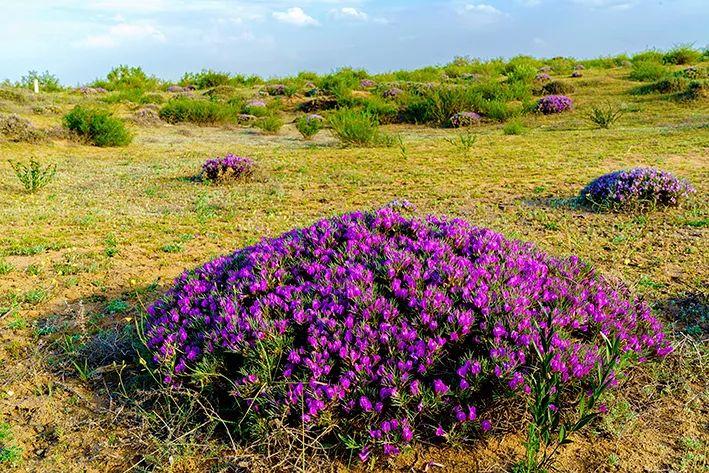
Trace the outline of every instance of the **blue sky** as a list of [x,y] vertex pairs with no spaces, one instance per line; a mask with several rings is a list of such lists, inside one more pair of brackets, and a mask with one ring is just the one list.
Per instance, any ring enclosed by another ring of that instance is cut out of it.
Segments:
[[652,47],[667,48],[686,42],[703,48],[709,41],[709,1],[705,0],[408,0],[375,1],[355,0],[275,0],[253,1],[231,0],[4,0],[0,22],[0,77],[16,80],[29,70],[49,70],[67,84],[83,83],[104,75],[116,64],[140,65],[148,72],[164,78],[178,78],[186,71],[197,71],[206,68],[267,76],[292,74],[302,70],[326,72],[342,66],[363,67],[376,72],[449,62],[456,54],[486,58],[524,54],[539,56],[566,55],[588,57],[637,51]]

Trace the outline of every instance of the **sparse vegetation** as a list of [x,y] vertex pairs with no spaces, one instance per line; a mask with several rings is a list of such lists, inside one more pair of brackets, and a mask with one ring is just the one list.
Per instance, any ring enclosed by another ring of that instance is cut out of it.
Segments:
[[611,103],[605,103],[607,104],[596,106],[592,106],[590,112],[588,112],[588,119],[600,128],[608,129],[620,119],[624,113],[624,108],[616,106]]
[[56,173],[56,164],[49,164],[43,167],[37,160],[31,159],[28,164],[10,161],[12,167],[16,176],[20,181],[27,192],[34,193],[51,182]]
[[394,141],[380,131],[377,119],[371,114],[365,111],[343,108],[331,113],[328,118],[328,122],[335,136],[346,146],[366,146],[389,145]]

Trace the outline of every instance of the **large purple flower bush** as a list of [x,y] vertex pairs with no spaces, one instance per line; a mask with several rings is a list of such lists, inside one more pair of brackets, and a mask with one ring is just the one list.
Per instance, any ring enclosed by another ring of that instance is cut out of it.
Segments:
[[365,461],[370,454],[395,454],[416,438],[427,439],[472,434],[494,428],[489,399],[509,392],[528,397],[542,356],[560,385],[553,389],[554,408],[563,411],[587,394],[601,369],[608,368],[610,385],[614,382],[614,363],[606,355],[606,340],[614,340],[625,357],[637,358],[668,353],[671,349],[649,307],[620,284],[605,278],[576,257],[555,258],[526,243],[512,240],[459,219],[409,217],[400,207],[390,206],[371,212],[357,212],[326,219],[225,255],[179,276],[171,289],[148,309],[145,328],[147,344],[164,376],[164,382],[175,386],[208,385],[230,398],[244,424],[263,426],[275,419],[319,433],[336,424],[338,436]]
[[612,172],[604,175],[594,180],[581,191],[581,197],[584,202],[592,206],[602,208],[621,208],[671,206],[676,206],[696,190],[687,181],[676,177],[668,172],[652,168],[639,167],[631,169]]

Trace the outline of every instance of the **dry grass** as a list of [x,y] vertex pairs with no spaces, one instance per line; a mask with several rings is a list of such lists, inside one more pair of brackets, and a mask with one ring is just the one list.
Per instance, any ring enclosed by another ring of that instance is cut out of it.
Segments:
[[[261,456],[230,439],[214,408],[198,398],[149,390],[150,378],[135,359],[120,360],[102,367],[82,365],[81,347],[90,342],[107,344],[123,330],[179,272],[215,256],[317,219],[350,210],[377,207],[395,198],[409,199],[423,212],[445,213],[533,242],[555,255],[576,254],[633,286],[658,305],[681,294],[696,294],[707,300],[708,263],[709,109],[707,102],[680,103],[655,96],[631,96],[622,71],[585,70],[583,79],[575,82],[575,111],[555,116],[523,116],[528,134],[504,136],[501,124],[476,127],[478,139],[469,156],[463,156],[446,141],[455,131],[409,126],[387,126],[386,132],[400,133],[406,145],[406,157],[395,148],[342,150],[326,131],[305,143],[290,123],[276,136],[265,136],[250,129],[158,125],[133,128],[137,138],[127,148],[101,149],[61,140],[36,144],[0,142],[3,158],[27,161],[31,156],[57,164],[57,177],[38,195],[25,195],[5,159],[0,164],[0,266],[11,269],[0,277],[0,422],[8,422],[23,453],[19,471],[266,471],[275,464],[283,469],[348,470],[346,459],[324,464],[321,456],[304,453],[295,435],[265,439]],[[560,456],[559,471],[705,471],[707,444],[707,341],[678,335],[679,350],[663,365],[651,364],[633,376],[613,401],[635,420],[624,429],[596,425]],[[635,165],[660,166],[692,181],[699,192],[685,207],[640,215],[590,213],[568,203],[588,181],[608,171]],[[406,471],[503,471],[521,452],[521,438],[514,428],[520,417],[511,413],[502,432],[460,448],[421,445],[390,463],[378,463],[375,469]],[[208,185],[191,180],[205,158],[229,152],[254,157],[260,168],[260,178],[227,186]],[[584,117],[590,106],[610,101],[628,104],[628,111],[611,130],[595,130]],[[65,111],[86,98],[58,94],[43,96],[41,102]],[[0,111],[30,117],[33,104],[0,104]],[[46,128],[59,124],[60,114],[32,115],[35,125]],[[129,118],[134,112],[122,105],[118,114]]]

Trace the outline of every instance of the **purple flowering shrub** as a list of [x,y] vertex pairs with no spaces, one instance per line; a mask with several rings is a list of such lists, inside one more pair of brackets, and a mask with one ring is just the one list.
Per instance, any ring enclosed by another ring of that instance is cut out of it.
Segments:
[[675,206],[695,191],[688,181],[677,178],[668,172],[652,168],[644,168],[640,167],[606,174],[594,180],[581,191],[581,197],[584,202],[594,207],[605,208],[651,207],[660,206]]
[[396,87],[392,87],[387,89],[382,92],[382,97],[385,98],[393,99],[399,97],[404,91],[400,88]]
[[230,153],[225,156],[207,160],[202,166],[202,177],[207,180],[215,182],[224,180],[245,178],[250,176],[254,173],[255,164],[253,160],[247,157],[236,156]]
[[169,385],[210,385],[228,395],[244,425],[264,426],[272,418],[317,433],[336,423],[340,438],[364,460],[373,453],[395,454],[414,439],[441,438],[491,429],[496,419],[488,418],[487,399],[508,392],[529,396],[541,353],[563,389],[555,392],[555,409],[562,414],[585,396],[598,371],[608,366],[610,384],[615,374],[604,353],[605,339],[613,339],[626,356],[662,355],[670,351],[659,324],[646,304],[632,296],[626,288],[608,281],[576,257],[552,258],[528,243],[509,240],[491,230],[475,227],[460,219],[406,217],[392,205],[373,212],[357,212],[320,221],[307,228],[292,231],[216,259],[178,277],[172,288],[149,308],[145,326],[146,342]]
[[363,88],[371,88],[376,86],[376,82],[370,79],[362,79],[360,82],[360,87]]
[[456,128],[475,125],[479,123],[481,119],[480,115],[474,112],[463,111],[456,113],[450,117],[450,122],[452,126]]
[[563,95],[548,95],[539,99],[536,106],[536,111],[545,114],[550,114],[559,113],[571,109],[573,105],[572,99]]
[[547,73],[538,73],[535,77],[535,79],[534,80],[538,82],[546,82],[551,80],[551,76]]

